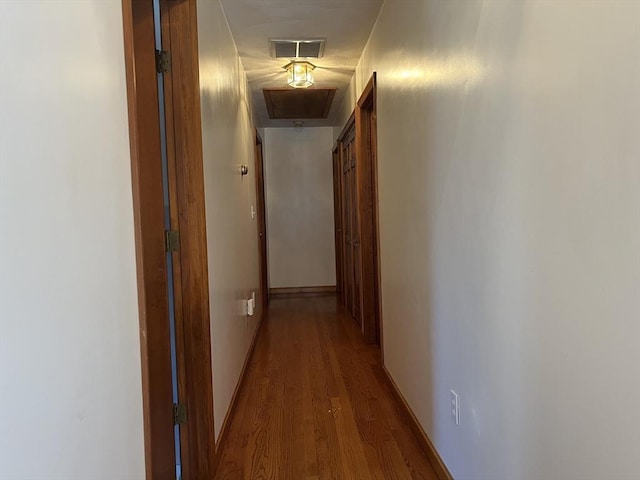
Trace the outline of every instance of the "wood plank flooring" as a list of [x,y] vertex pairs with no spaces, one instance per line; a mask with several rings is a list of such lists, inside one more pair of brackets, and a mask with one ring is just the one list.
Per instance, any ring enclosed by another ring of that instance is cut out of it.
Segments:
[[282,298],[273,300],[256,344],[256,349],[248,369],[246,382],[239,394],[238,407],[231,421],[227,442],[222,451],[216,480],[250,479],[255,480],[319,480],[323,479],[356,480],[417,479],[437,480],[437,476],[408,425],[401,409],[383,378],[378,347],[365,345],[354,322],[337,302],[335,296],[299,298]]

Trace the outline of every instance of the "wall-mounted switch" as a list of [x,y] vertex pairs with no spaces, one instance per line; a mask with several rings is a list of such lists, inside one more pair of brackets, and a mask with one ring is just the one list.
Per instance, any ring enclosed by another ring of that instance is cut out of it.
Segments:
[[252,316],[254,315],[255,305],[255,301],[252,299],[248,299],[247,302],[247,314],[248,316]]
[[251,218],[254,219],[255,219],[256,215],[256,211],[254,206],[252,204],[251,206],[251,210],[250,208],[251,214]]
[[460,401],[459,396],[454,390],[450,390],[451,397],[450,400],[450,407],[452,420],[454,421],[455,425],[460,425]]

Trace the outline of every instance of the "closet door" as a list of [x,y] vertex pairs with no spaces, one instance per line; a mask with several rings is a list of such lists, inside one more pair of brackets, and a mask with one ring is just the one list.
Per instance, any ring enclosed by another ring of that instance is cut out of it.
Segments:
[[339,178],[342,203],[340,222],[336,221],[336,232],[340,227],[343,231],[342,252],[343,289],[340,298],[360,326],[365,342],[371,344],[380,344],[382,333],[380,306],[380,275],[378,233],[377,155],[376,73],[374,73],[357,104],[355,109],[338,138],[337,146],[333,151],[339,153],[340,174]]
[[344,254],[343,258],[344,286],[343,301],[349,311],[352,311],[353,307],[352,303],[353,297],[353,273],[352,246],[351,237],[352,233],[351,210],[351,196],[350,163],[348,149],[348,145],[342,142],[341,147],[342,177],[342,200],[343,198],[342,211],[343,239],[343,250]]
[[356,158],[355,145],[355,125],[345,135],[342,145],[343,179],[343,227],[345,232],[344,239],[345,287],[346,299],[345,303],[348,309],[360,325],[361,299],[361,286],[360,269],[361,265],[360,252],[360,238],[358,218]]
[[344,303],[344,265],[343,242],[342,207],[342,164],[340,158],[340,151],[337,146],[332,155],[333,163],[334,206],[335,233],[336,287],[338,296]]

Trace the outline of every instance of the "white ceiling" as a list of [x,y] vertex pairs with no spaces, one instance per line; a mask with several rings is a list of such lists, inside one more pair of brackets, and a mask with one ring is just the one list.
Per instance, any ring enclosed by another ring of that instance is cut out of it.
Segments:
[[[309,60],[317,67],[314,74],[316,88],[338,88],[333,104],[337,105],[343,97],[361,54],[375,22],[383,0],[220,0],[227,18],[253,93],[254,106],[262,127],[292,126],[292,121],[269,120],[262,92],[263,88],[286,88],[287,73],[282,68],[288,61],[284,59],[270,58],[269,39],[286,39],[327,38],[323,58]],[[323,126],[334,125],[338,121],[333,107],[327,120],[304,120],[306,126]]]

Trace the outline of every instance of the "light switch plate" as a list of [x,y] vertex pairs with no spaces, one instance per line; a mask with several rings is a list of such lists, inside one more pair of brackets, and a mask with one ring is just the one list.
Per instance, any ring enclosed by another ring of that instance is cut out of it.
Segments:
[[455,425],[460,425],[460,399],[458,394],[454,390],[450,390],[450,408],[452,420],[454,421]]

